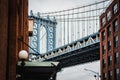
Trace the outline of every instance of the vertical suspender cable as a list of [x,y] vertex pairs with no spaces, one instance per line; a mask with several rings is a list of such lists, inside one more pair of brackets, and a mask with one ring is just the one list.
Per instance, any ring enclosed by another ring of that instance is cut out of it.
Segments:
[[65,11],[64,13],[64,17],[63,15],[64,19],[64,27],[63,25],[64,29],[64,46],[65,44],[65,39],[66,41],[65,36],[66,38],[65,34],[66,30],[65,32]]
[[88,21],[89,31],[88,35],[92,33],[93,31],[91,24],[91,19],[92,21],[91,16],[91,4],[89,7],[89,20]]
[[79,28],[80,30],[79,26],[80,28],[79,23],[79,9],[78,7],[77,14],[77,39],[79,39]]
[[[98,30],[97,25],[97,3],[95,4],[96,6],[96,31],[95,32]],[[103,3],[104,3],[104,2],[103,1]]]
[[[88,26],[89,22],[89,12],[86,12],[86,21],[85,19],[86,27],[86,36],[88,36],[88,32],[89,34],[88,30],[89,32],[88,28],[89,30],[89,24]],[[89,6],[88,5],[88,7],[89,7]]]
[[69,9],[68,11],[68,16],[67,20],[68,18],[67,27],[67,31],[68,33],[67,32],[68,36],[67,34],[68,38],[68,45],[69,43]]
[[[63,37],[62,32],[62,23],[63,22],[59,21],[60,25],[60,29],[59,27],[60,31],[58,34],[61,33],[61,35],[59,35],[59,40],[60,38],[59,42],[59,45],[62,46],[61,43],[62,45],[62,35]],[[61,13],[59,13],[60,15],[60,19],[61,21]]]
[[[85,22],[84,24],[85,19],[83,17],[82,19],[82,37],[84,37],[85,31]],[[82,13],[82,16],[85,17],[85,13]],[[83,7],[83,12],[85,12],[85,7]]]
[[75,8],[74,17],[74,22],[73,20],[74,24],[74,29],[75,27],[74,31],[75,29],[74,33],[75,39],[74,41],[77,39],[76,34],[77,36],[76,31],[76,16],[75,12],[76,14],[76,10]]
[[[73,40],[74,38],[74,30],[73,25],[73,21],[72,19],[71,22],[71,41],[75,41]],[[72,18],[73,20],[74,14],[73,16],[74,12],[74,8],[72,14]]]

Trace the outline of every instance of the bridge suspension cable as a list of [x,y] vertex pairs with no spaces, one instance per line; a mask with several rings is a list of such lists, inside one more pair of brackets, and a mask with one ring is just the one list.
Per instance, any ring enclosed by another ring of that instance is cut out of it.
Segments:
[[109,0],[104,0],[102,1],[101,1],[90,4],[78,7],[69,9],[58,11],[51,12],[41,13],[39,14],[44,15],[45,14],[46,15],[58,13],[69,11],[76,9],[87,7],[98,4],[104,3],[108,1],[111,1]]
[[[51,17],[55,16],[58,23],[57,27],[58,29],[59,31],[60,29],[59,33],[61,31],[62,36],[57,36],[58,38],[57,43],[60,43],[56,45],[63,44],[61,45],[60,46],[71,43],[71,42],[76,41],[76,40],[81,38],[87,36],[96,32],[98,32],[99,28],[99,17],[104,10],[105,9],[107,8],[108,4],[111,1],[109,0],[104,0],[102,1],[101,1],[90,4],[87,5],[74,8],[60,11],[50,12],[44,13],[40,13],[42,14],[41,17],[46,17],[48,14],[50,18]],[[59,34],[58,32],[57,34]],[[61,44],[60,42],[61,40]]]
[[[55,16],[56,18],[57,23],[56,30],[56,48],[67,44],[71,44],[70,43],[75,41],[83,37],[88,36],[91,34],[98,32],[99,28],[99,17],[104,10],[105,10],[112,0],[105,0],[101,1],[95,2],[94,3],[78,7],[64,10],[60,11],[51,12],[43,13],[38,12],[40,13],[40,17],[43,18],[47,18],[48,14],[50,19],[51,18]],[[45,35],[44,33],[41,38],[42,40]],[[35,13],[34,15],[36,15]]]

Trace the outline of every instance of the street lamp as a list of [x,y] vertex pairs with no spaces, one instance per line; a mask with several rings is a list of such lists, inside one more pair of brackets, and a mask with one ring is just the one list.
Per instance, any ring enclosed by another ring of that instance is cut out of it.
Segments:
[[22,80],[24,80],[24,72],[25,60],[28,59],[28,52],[25,50],[21,50],[19,53],[19,58],[21,62],[21,68],[22,72],[21,70],[21,76]]
[[24,62],[28,57],[28,52],[25,50],[21,50],[19,53],[19,58],[22,62],[21,61],[21,66],[24,66],[25,64],[25,62]]
[[[92,70],[91,70],[84,68],[85,71],[89,71],[95,73],[97,75],[94,75],[95,79],[98,80],[99,80],[100,75],[99,74],[99,73]],[[95,78],[97,77],[97,79]]]

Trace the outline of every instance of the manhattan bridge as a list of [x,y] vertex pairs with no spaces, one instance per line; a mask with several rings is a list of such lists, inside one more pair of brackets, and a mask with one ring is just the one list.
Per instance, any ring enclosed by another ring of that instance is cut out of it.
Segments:
[[99,60],[100,56],[99,49],[99,30],[100,26],[99,21],[99,17],[109,5],[112,1],[113,0],[102,0],[104,1],[100,1],[86,5],[78,7],[65,10],[52,12],[42,13],[39,12],[35,13],[31,10],[29,17],[30,18],[34,19],[34,23],[33,36],[31,37],[29,37],[29,45],[32,47],[28,50],[30,50],[30,60],[44,61],[57,61],[61,62],[62,66],[62,67],[73,66],[71,65],[81,64],[94,61]]

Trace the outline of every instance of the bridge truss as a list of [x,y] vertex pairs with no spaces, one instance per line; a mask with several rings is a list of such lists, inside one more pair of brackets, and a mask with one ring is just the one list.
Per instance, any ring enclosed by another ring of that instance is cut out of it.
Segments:
[[[92,3],[94,4],[91,4],[79,7],[65,10],[53,12],[44,13],[40,13],[40,12],[32,14],[33,18],[36,18],[37,23],[34,22],[34,24],[39,25],[40,24],[39,19],[44,21],[47,20],[47,22],[52,22],[51,24],[54,24],[54,31],[52,32],[54,36],[53,39],[54,44],[53,49],[48,49],[50,46],[48,45],[48,41],[46,44],[48,50],[47,51],[46,53],[42,54],[33,52],[35,55],[32,54],[31,57],[32,60],[45,61],[60,61],[64,66],[68,66],[72,64],[66,64],[68,63],[72,63],[69,61],[73,61],[74,64],[81,63],[89,62],[90,61],[99,60],[99,32],[98,34],[99,28],[99,17],[101,14],[107,7],[111,2],[111,0],[103,0],[103,1]],[[40,36],[41,35],[37,35],[35,39],[34,37],[33,40],[34,41],[36,39],[36,49],[38,45],[40,49],[41,45],[37,43],[40,43],[41,40],[37,40]],[[55,17],[55,19],[54,21],[50,20],[50,19],[54,17]],[[95,57],[91,59],[87,59],[92,57],[91,56],[93,56]],[[51,37],[49,36],[45,37],[48,39]],[[35,50],[38,51],[41,50],[39,49]],[[37,32],[35,33],[39,33],[38,29]],[[90,51],[90,54],[86,54],[89,53]],[[46,27],[48,28],[49,27],[51,26]],[[32,42],[29,43],[32,44]],[[49,14],[49,18],[48,16]],[[44,23],[43,21],[42,23]],[[49,23],[45,23],[47,24]],[[38,27],[40,26],[36,26]],[[47,30],[49,29],[45,29]],[[47,35],[49,35],[48,33]],[[44,35],[43,36],[44,38]],[[57,47],[54,47],[55,46]]]

